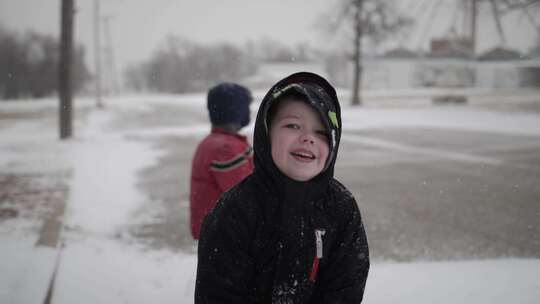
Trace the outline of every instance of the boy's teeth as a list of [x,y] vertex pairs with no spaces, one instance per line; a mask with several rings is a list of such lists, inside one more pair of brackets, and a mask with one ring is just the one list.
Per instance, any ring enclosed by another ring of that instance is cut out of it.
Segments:
[[293,152],[294,155],[307,158],[314,158],[314,156],[310,154],[306,153],[298,152]]

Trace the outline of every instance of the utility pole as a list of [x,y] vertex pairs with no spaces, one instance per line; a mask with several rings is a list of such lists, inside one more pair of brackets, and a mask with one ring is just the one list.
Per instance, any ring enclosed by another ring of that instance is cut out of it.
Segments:
[[469,29],[470,23],[470,12],[471,14],[470,6],[471,8],[470,0],[461,0],[461,6],[463,9],[463,13],[461,21],[462,22],[461,26],[461,30],[460,33],[465,37],[470,39],[470,33]]
[[74,0],[62,0],[61,5],[61,35],[60,48],[59,71],[59,88],[58,86],[59,93],[60,105],[59,109],[60,139],[69,139],[72,135],[72,78],[73,36],[74,2]]
[[352,105],[361,105],[361,97],[360,92],[361,88],[362,66],[362,18],[363,0],[356,0],[354,3],[355,8],[354,23],[354,49],[353,60],[354,64],[353,85],[353,94],[351,102]]
[[101,75],[101,54],[100,31],[101,27],[100,26],[100,0],[94,0],[94,39],[95,73],[95,88],[96,106],[99,108],[103,108],[102,98]]
[[104,56],[104,61],[106,69],[105,74],[106,87],[107,87],[106,91],[110,94],[114,94],[118,92],[117,74],[112,43],[112,38],[110,30],[110,26],[111,16],[103,16],[103,28],[105,37],[104,38],[104,44],[103,48]]
[[471,30],[470,34],[471,44],[471,48],[473,56],[476,55],[476,48],[477,28],[477,0],[470,0],[471,2],[471,12],[470,10],[471,15],[471,19],[470,30]]

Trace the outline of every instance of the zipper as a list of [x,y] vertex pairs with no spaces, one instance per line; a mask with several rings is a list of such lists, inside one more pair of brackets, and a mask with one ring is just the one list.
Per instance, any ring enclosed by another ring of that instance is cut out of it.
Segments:
[[311,272],[310,277],[310,281],[315,282],[318,270],[319,262],[319,260],[323,258],[323,241],[322,237],[325,233],[325,229],[315,229],[316,254],[314,258]]
[[316,255],[319,259],[323,258],[323,242],[322,237],[325,233],[325,230],[323,229],[315,229],[316,247]]

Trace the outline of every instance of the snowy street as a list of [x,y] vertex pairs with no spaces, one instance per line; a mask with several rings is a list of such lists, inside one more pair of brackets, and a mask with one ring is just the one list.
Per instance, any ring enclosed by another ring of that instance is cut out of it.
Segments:
[[[197,259],[196,246],[189,233],[188,199],[191,158],[197,143],[209,130],[203,93],[190,95],[118,97],[107,99],[105,109],[96,109],[92,99],[80,98],[75,100],[74,138],[64,143],[57,139],[57,100],[53,98],[34,102],[0,102],[0,303],[44,303],[48,292],[52,292],[50,303],[192,303]],[[466,105],[434,106],[422,99],[408,99],[400,104],[394,99],[384,106],[374,106],[375,100],[364,107],[354,108],[344,105],[342,111],[344,129],[335,176],[351,189],[359,205],[367,229],[372,261],[363,303],[538,303],[540,291],[540,91],[524,95],[495,98],[478,97]],[[256,102],[252,106],[252,121],[258,107]],[[243,131],[251,137],[251,124]]]

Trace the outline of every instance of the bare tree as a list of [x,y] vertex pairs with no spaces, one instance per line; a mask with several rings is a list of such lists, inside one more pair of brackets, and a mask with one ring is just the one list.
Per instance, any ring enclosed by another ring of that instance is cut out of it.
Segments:
[[[492,3],[495,19],[508,13],[515,12],[521,12],[528,20],[535,29],[540,37],[540,21],[538,17],[540,10],[540,0],[488,0]],[[495,20],[499,23],[501,21]],[[503,31],[499,29],[499,32]]]
[[462,0],[464,8],[470,10],[470,14],[468,16],[470,19],[470,36],[472,44],[472,49],[474,54],[476,44],[478,16],[480,16],[480,11],[489,9],[488,14],[493,20],[500,38],[500,42],[504,45],[506,45],[506,40],[502,20],[505,15],[518,13],[524,15],[536,31],[538,36],[540,37],[540,21],[537,16],[540,11],[540,0]]
[[72,137],[72,68],[73,46],[73,28],[74,6],[74,0],[62,0],[61,5],[61,34],[60,49],[59,72],[59,89],[60,105],[59,109],[60,135],[60,139],[66,139]]
[[351,55],[354,65],[352,105],[361,105],[361,96],[360,92],[362,80],[362,45],[364,40],[369,39],[375,44],[379,43],[407,28],[408,25],[412,24],[412,20],[398,14],[396,9],[397,3],[391,0],[346,0],[340,1],[334,15],[335,21],[330,24],[329,29],[334,33],[339,29],[344,27],[352,30],[353,51]]
[[[494,1],[499,3],[503,11],[508,10],[520,10],[525,9],[538,8],[540,5],[540,0],[496,0]],[[492,1],[494,0],[489,0]]]
[[180,37],[170,36],[165,42],[151,57],[148,61],[131,67],[124,73],[130,88],[176,93],[205,90],[210,86],[222,81],[239,81],[246,77],[254,74],[256,70],[256,63],[240,48],[231,44],[202,45],[196,44]]

